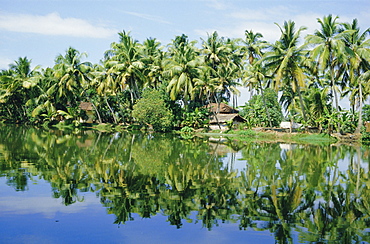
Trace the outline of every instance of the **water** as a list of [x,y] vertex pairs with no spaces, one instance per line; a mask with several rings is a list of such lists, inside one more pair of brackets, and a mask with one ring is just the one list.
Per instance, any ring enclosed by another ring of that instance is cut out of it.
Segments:
[[1,126],[0,134],[0,243],[370,243],[370,201],[369,148],[344,145],[305,145],[270,143],[249,143],[231,142],[227,145],[210,143],[206,138],[195,138],[191,140],[184,140],[175,135],[166,134],[120,133],[102,133],[90,131],[63,132],[21,127]]

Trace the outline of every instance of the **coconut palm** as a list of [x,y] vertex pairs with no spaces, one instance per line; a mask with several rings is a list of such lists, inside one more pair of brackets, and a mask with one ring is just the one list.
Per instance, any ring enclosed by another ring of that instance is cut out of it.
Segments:
[[339,110],[337,90],[336,86],[340,77],[340,73],[336,73],[339,69],[340,64],[345,63],[346,57],[346,53],[345,44],[343,38],[348,35],[348,31],[342,31],[341,27],[339,22],[337,22],[338,16],[327,15],[321,19],[318,18],[317,20],[320,25],[320,30],[316,30],[313,35],[306,35],[306,43],[311,46],[314,46],[310,53],[312,58],[317,62],[323,73],[327,73],[329,77],[330,86],[331,90],[332,104],[333,104],[333,97],[335,100],[335,107],[337,111]]
[[281,32],[281,38],[271,46],[272,51],[267,52],[264,56],[262,61],[268,70],[270,70],[275,77],[274,81],[276,90],[278,91],[284,88],[283,93],[287,91],[284,90],[292,91],[294,95],[298,95],[300,106],[304,121],[307,122],[306,110],[304,106],[301,89],[305,87],[306,80],[306,76],[304,68],[302,64],[303,60],[305,59],[306,51],[304,46],[298,46],[298,43],[301,32],[305,30],[305,27],[301,27],[296,31],[294,21],[285,21],[283,27],[277,24]]
[[26,102],[31,98],[37,95],[33,89],[35,82],[31,80],[34,75],[38,74],[38,66],[31,70],[31,61],[26,57],[21,57],[13,63],[9,65],[10,69],[6,71],[2,71],[0,78],[0,103],[4,104],[6,109],[8,113],[11,118],[16,118],[20,120],[25,120],[27,117],[27,109]]
[[348,51],[350,55],[349,66],[349,77],[350,87],[352,87],[351,98],[352,96],[355,101],[355,97],[358,96],[359,110],[359,117],[358,124],[356,129],[356,133],[360,133],[362,125],[362,102],[367,99],[363,95],[363,87],[366,83],[366,75],[364,74],[370,70],[370,39],[365,40],[367,36],[370,32],[370,28],[366,29],[363,33],[360,33],[360,28],[359,28],[357,19],[353,19],[352,23],[343,23],[344,30],[351,31],[349,35],[344,36],[344,41],[346,45]]
[[91,71],[92,65],[90,62],[83,62],[80,60],[88,56],[86,53],[81,53],[77,50],[71,47],[69,47],[64,55],[60,54],[56,57],[54,69],[56,78],[59,80],[58,85],[57,97],[61,100],[64,105],[76,106],[77,105],[81,95],[84,91],[90,82],[89,73]]
[[164,57],[164,53],[162,49],[161,43],[154,38],[147,38],[144,42],[140,47],[140,51],[142,56],[141,59],[144,64],[144,74],[146,77],[146,84],[143,85],[153,88],[158,88],[162,80],[163,62]]
[[120,38],[119,43],[113,42],[111,45],[111,49],[105,52],[105,65],[107,68],[107,72],[112,79],[108,82],[116,83],[114,85],[113,93],[126,90],[130,92],[132,106],[136,100],[140,98],[140,92],[146,82],[146,78],[143,71],[144,69],[144,64],[141,59],[141,54],[139,51],[139,45],[138,41],[134,40],[131,36],[129,32],[121,31],[123,32],[118,33]]
[[164,61],[164,70],[163,74],[169,81],[167,88],[167,90],[170,94],[171,99],[174,100],[179,99],[183,101],[186,107],[189,99],[194,99],[195,95],[195,83],[199,80],[201,73],[201,66],[204,66],[204,58],[201,56],[199,56],[199,52],[195,46],[195,42],[189,42],[186,35],[177,36],[169,46],[169,51],[170,57]]

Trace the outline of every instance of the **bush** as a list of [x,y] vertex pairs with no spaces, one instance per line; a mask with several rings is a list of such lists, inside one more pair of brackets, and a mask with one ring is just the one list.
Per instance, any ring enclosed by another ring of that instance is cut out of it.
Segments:
[[167,131],[171,129],[173,125],[173,116],[172,112],[168,109],[163,97],[159,91],[150,89],[148,89],[143,92],[142,97],[133,107],[132,115],[135,120],[140,123],[145,125],[150,126],[156,131]]
[[281,122],[283,117],[281,107],[278,101],[278,97],[276,92],[269,88],[264,90],[264,94],[266,105],[265,107],[263,100],[262,95],[255,95],[243,106],[243,109],[238,113],[245,118],[247,118],[247,127],[250,128],[256,126],[260,126],[264,127],[269,126],[269,121],[268,116],[266,112],[266,107],[270,115],[271,123],[273,127],[279,126]]

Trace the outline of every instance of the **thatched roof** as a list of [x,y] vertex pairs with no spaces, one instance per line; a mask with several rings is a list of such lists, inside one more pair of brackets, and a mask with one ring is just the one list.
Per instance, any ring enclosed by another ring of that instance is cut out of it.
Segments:
[[81,102],[79,106],[80,109],[83,110],[88,111],[92,111],[93,109],[92,103],[88,102]]
[[213,116],[211,117],[210,124],[216,124],[218,119],[219,124],[220,123],[226,123],[228,121],[241,122],[246,122],[246,120],[238,114],[236,113],[232,113],[234,114],[218,114],[216,115],[217,119]]
[[228,105],[224,103],[219,103],[221,104],[215,103],[211,103],[209,104],[204,107],[209,108],[210,108],[210,112],[220,113],[227,114],[231,114],[238,113],[238,110],[234,109]]

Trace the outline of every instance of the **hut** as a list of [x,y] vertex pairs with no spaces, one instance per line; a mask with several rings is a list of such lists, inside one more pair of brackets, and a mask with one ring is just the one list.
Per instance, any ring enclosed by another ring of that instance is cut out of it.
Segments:
[[81,102],[79,106],[80,109],[84,111],[85,111],[86,114],[88,118],[85,122],[82,118],[81,120],[86,123],[93,123],[94,119],[95,119],[94,112],[93,108],[92,103],[88,102]]
[[228,124],[231,120],[233,126],[234,125],[235,125],[246,122],[246,120],[238,114],[238,110],[235,109],[223,103],[218,104],[216,103],[212,103],[208,105],[205,107],[209,108],[212,113],[210,117],[210,129],[214,129],[227,130],[228,128]]

